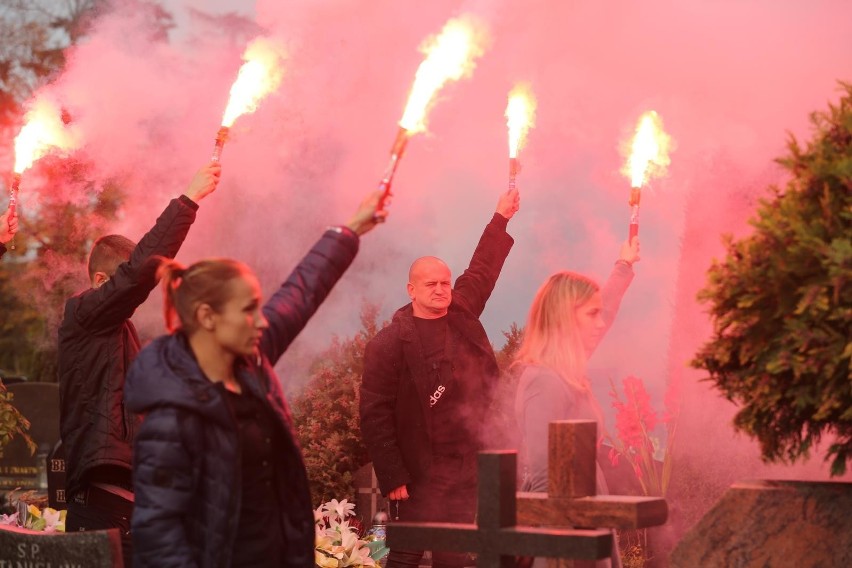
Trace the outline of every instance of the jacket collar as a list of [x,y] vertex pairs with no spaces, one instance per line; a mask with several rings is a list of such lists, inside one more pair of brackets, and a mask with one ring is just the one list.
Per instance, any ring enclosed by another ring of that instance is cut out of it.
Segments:
[[[419,340],[415,326],[413,310],[413,305],[409,303],[396,311],[392,319],[393,322],[399,325],[399,337],[402,341],[409,342],[413,342]],[[459,328],[464,317],[464,312],[455,303],[451,302],[448,308],[447,318],[448,323]]]

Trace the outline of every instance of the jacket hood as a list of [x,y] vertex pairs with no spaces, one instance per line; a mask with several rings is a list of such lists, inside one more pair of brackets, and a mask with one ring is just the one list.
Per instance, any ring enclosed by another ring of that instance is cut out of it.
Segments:
[[226,425],[230,424],[230,414],[223,397],[218,393],[219,387],[204,376],[193,355],[184,336],[179,333],[170,335],[159,337],[141,351],[131,366],[126,379],[125,388],[125,403],[129,410],[136,413],[144,413],[156,407],[173,407],[185,409],[197,413]]

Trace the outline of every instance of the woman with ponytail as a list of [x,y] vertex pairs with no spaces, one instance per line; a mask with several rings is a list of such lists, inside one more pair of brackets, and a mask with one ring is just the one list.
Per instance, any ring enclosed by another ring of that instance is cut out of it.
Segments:
[[[593,394],[586,373],[586,363],[613,322],[623,296],[633,277],[632,264],[639,260],[638,236],[622,245],[620,257],[603,289],[588,277],[568,271],[557,272],[548,278],[538,291],[531,306],[522,341],[514,364],[522,369],[515,401],[515,413],[521,436],[521,458],[524,468],[521,491],[547,492],[548,423],[558,420],[586,419],[598,421],[598,433],[602,433],[603,419],[601,407]],[[600,566],[622,566],[615,548],[611,560],[599,562]],[[608,489],[598,466],[598,494],[606,494]],[[543,559],[537,559],[536,564],[543,564]]]
[[262,303],[259,283],[248,266],[231,259],[207,259],[187,267],[166,259],[159,268],[165,295],[165,320],[171,335],[160,337],[141,351],[128,373],[125,396],[129,409],[144,416],[134,444],[133,478],[136,497],[131,527],[134,566],[179,567],[311,567],[314,563],[314,522],[306,472],[290,420],[290,414],[273,366],[309,320],[355,257],[361,236],[385,218],[386,212],[377,210],[382,192],[370,194],[347,225],[329,228],[266,304]]

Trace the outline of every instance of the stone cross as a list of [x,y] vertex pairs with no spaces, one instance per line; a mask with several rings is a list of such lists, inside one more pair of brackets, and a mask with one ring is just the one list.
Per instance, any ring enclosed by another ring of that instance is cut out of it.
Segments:
[[361,517],[363,522],[368,526],[370,525],[379,511],[388,511],[387,498],[382,496],[381,491],[378,485],[378,481],[371,463],[368,463],[354,473],[353,478],[357,493],[356,498],[356,511]]
[[475,552],[478,556],[477,567],[482,568],[514,568],[517,556],[539,556],[596,560],[610,557],[614,537],[609,530],[571,530],[523,528],[516,525],[516,474],[517,452],[505,450],[499,451],[480,452],[478,459],[479,484],[478,489],[477,524],[437,523],[388,523],[387,543],[390,548],[417,550],[423,549],[456,552]]
[[[668,513],[666,501],[660,497],[596,495],[597,424],[593,421],[575,420],[550,422],[548,433],[548,493],[518,493],[518,519],[520,524],[538,526],[637,529],[660,525],[666,522]],[[581,562],[549,561],[550,568],[580,568]]]
[[668,512],[666,501],[660,497],[596,495],[596,434],[597,424],[593,421],[579,420],[551,421],[548,433],[548,493],[518,493],[518,518],[520,524],[571,527],[635,529],[660,525],[666,523]]

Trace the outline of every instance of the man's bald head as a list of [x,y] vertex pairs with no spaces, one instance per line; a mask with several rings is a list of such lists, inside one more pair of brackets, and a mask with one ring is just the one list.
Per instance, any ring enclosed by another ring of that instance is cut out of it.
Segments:
[[449,268],[443,260],[433,256],[426,256],[416,259],[411,266],[409,272],[409,282],[413,282],[415,279],[422,278],[423,275],[434,269],[445,269],[449,272]]
[[452,298],[451,279],[451,271],[444,261],[434,256],[420,257],[412,263],[409,272],[408,292],[411,299],[415,317],[430,319],[441,317],[446,314]]

